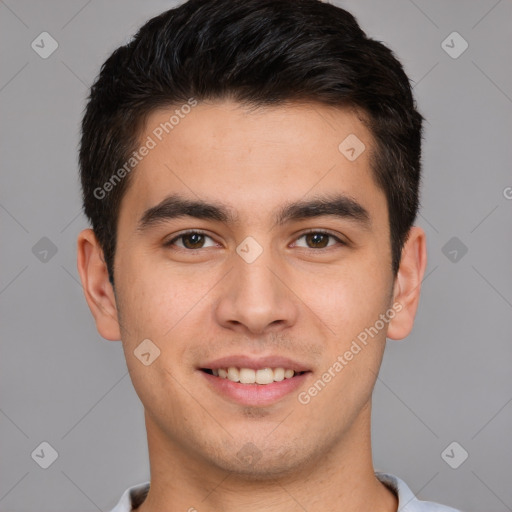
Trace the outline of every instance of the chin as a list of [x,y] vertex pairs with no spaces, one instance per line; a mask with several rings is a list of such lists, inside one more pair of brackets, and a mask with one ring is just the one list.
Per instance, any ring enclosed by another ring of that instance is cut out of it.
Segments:
[[[248,442],[235,452],[232,446],[217,458],[211,462],[221,469],[230,472],[241,480],[254,481],[262,482],[285,478],[302,470],[311,458],[305,455],[303,443],[300,452],[295,446],[287,447],[280,446],[276,447],[268,446],[270,447],[259,449],[254,443]],[[232,452],[234,456],[229,456]]]

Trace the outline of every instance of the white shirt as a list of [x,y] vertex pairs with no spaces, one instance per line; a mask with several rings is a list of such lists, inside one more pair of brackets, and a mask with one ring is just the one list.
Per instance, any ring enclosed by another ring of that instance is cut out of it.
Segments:
[[[375,472],[376,477],[385,485],[395,492],[398,498],[398,512],[461,512],[460,510],[433,502],[418,500],[404,481],[397,477],[391,474],[380,472]],[[144,500],[149,490],[150,482],[145,482],[129,488],[124,492],[119,502],[110,512],[132,512],[132,509],[138,507]]]

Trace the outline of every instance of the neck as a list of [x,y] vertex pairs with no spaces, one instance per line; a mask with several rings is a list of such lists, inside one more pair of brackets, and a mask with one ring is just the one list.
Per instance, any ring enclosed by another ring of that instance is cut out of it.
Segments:
[[370,404],[369,403],[341,439],[314,459],[307,462],[300,470],[284,475],[265,478],[228,472],[194,456],[177,443],[170,442],[146,414],[151,473],[151,486],[148,496],[136,512],[212,512],[220,510],[234,512],[242,509],[246,512],[295,512],[301,509],[310,512],[345,511],[397,512],[398,502],[395,494],[377,479],[374,473],[371,454]]

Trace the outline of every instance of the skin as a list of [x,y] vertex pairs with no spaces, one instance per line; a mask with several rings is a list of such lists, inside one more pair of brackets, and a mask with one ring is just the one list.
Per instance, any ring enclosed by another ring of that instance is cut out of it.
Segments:
[[[248,111],[230,100],[198,104],[138,165],[121,204],[115,262],[115,291],[109,282],[101,249],[91,229],[81,231],[78,241],[78,267],[86,298],[100,334],[108,340],[121,340],[134,387],[144,406],[151,470],[151,490],[139,510],[146,512],[242,510],[249,511],[397,511],[395,494],[375,478],[371,452],[371,398],[387,338],[402,339],[412,330],[426,264],[425,232],[419,227],[411,228],[396,278],[392,275],[389,224],[385,195],[373,180],[369,162],[373,139],[355,112],[314,104],[297,103]],[[201,362],[232,354],[281,355],[306,363],[311,370],[301,388],[267,407],[242,406],[210,389],[198,367]],[[371,225],[369,230],[350,220],[326,216],[301,220],[273,228],[273,212],[285,203],[331,192],[347,194],[369,210]],[[173,192],[191,199],[225,202],[239,216],[236,224],[186,217],[164,221],[142,232],[136,228],[142,214]],[[396,302],[402,309],[306,406],[298,401],[297,393],[308,389],[350,346],[359,333],[372,325]],[[355,161],[349,161],[337,148],[348,134],[355,134],[367,148]],[[250,235],[262,246],[263,253],[250,265],[236,253],[237,246]],[[147,367],[133,354],[143,339],[149,339],[161,350],[160,356]],[[191,250],[183,246],[188,240],[178,239],[174,248],[163,244],[187,229],[200,229],[208,235]],[[329,232],[349,243],[342,245],[330,237],[327,249],[300,235],[312,228]],[[142,142],[158,124],[170,118],[174,108],[152,112],[140,137]],[[248,464],[236,455],[249,442],[256,447],[259,459]]]

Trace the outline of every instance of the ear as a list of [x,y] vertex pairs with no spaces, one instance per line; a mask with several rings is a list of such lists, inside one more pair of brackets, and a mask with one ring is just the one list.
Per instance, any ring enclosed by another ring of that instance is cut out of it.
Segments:
[[103,251],[92,229],[85,229],[79,234],[77,244],[77,265],[85,297],[96,323],[97,330],[103,338],[113,341],[121,339],[116,303],[114,291],[108,277],[107,267],[103,255]]
[[403,248],[401,260],[394,286],[394,302],[400,305],[401,309],[396,308],[397,312],[394,318],[390,321],[388,326],[387,337],[392,339],[399,340],[405,338],[411,331],[413,327],[416,312],[419,302],[421,288],[421,284],[425,271],[427,262],[426,241],[426,236],[424,230],[416,226],[412,226],[409,232],[409,236]]

